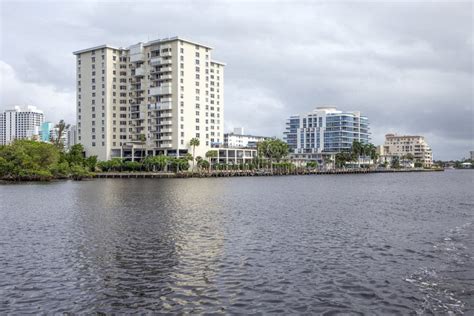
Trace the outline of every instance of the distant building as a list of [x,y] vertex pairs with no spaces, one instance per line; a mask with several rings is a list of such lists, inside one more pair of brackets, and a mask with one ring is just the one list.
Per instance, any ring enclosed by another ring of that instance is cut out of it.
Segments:
[[470,151],[470,159],[473,160],[474,160],[474,151]]
[[323,155],[330,156],[343,151],[350,151],[352,146],[353,141],[357,140],[364,144],[369,143],[370,137],[369,121],[367,117],[363,116],[358,111],[348,112],[338,110],[334,107],[319,107],[311,112],[291,116],[286,123],[286,130],[283,137],[289,146],[293,158],[298,159],[313,159],[321,162]]
[[422,163],[425,167],[429,167],[433,164],[432,157],[432,152],[430,147],[423,136],[419,136],[405,135],[400,136],[395,134],[386,134],[385,138],[385,142],[383,146],[380,150],[381,156],[391,157],[396,156],[400,158],[405,157],[410,154],[413,156],[415,162],[417,161]]
[[257,148],[257,143],[271,138],[269,137],[262,136],[248,135],[244,134],[244,129],[242,127],[234,128],[234,133],[224,133],[224,147],[233,148]]
[[66,148],[69,149],[77,143],[77,132],[76,125],[71,125],[66,134],[67,134]]
[[41,125],[44,121],[44,113],[33,106],[27,106],[23,108],[16,106],[13,109],[7,110],[0,114],[0,145],[6,145],[17,139],[39,139],[39,133]]
[[55,126],[56,125],[50,122],[44,122],[41,124],[40,131],[40,140],[44,142],[51,142],[53,135]]

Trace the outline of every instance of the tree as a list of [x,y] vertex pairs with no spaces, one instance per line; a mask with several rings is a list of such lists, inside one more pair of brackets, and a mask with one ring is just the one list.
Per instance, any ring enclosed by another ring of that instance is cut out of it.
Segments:
[[257,148],[259,157],[264,157],[270,160],[271,168],[273,168],[273,161],[280,162],[280,160],[288,155],[289,151],[289,147],[287,143],[279,139],[268,139],[259,143]]
[[61,149],[65,146],[64,145],[61,140],[62,140],[62,137],[65,131],[66,130],[70,128],[70,124],[67,124],[63,121],[65,120],[60,120],[58,124],[54,125],[56,126],[54,127],[58,129],[57,137],[54,141],[54,143],[56,147]]
[[194,162],[195,152],[195,147],[200,145],[200,141],[199,138],[192,138],[190,141],[190,146],[192,146],[193,150],[192,156],[193,168],[194,169],[195,164],[194,166],[195,160]]
[[212,160],[213,158],[217,158],[218,154],[218,151],[216,150],[211,150],[207,151],[205,155],[206,157],[207,159],[208,157],[209,163],[209,170],[213,169],[212,168]]
[[391,167],[391,168],[398,169],[400,168],[400,158],[398,156],[394,156],[393,158],[392,156]]

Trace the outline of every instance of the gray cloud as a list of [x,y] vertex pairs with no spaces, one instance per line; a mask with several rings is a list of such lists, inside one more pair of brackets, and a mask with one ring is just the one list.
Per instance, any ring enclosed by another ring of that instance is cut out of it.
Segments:
[[[60,113],[72,118],[75,109],[74,90],[74,60],[71,51],[104,43],[125,46],[141,41],[178,35],[209,44],[215,48],[214,58],[226,62],[225,111],[226,128],[243,125],[249,133],[281,136],[286,118],[291,114],[309,111],[319,105],[331,104],[346,110],[360,110],[371,119],[374,143],[381,143],[386,132],[424,134],[431,144],[436,158],[448,159],[466,156],[468,151],[474,149],[473,112],[473,4],[469,2],[441,2],[326,3],[303,1],[269,2],[168,1],[164,2],[73,2],[69,4],[36,1],[32,2],[3,2],[1,13],[1,46],[0,59],[7,65],[1,70],[11,67],[17,81],[16,90],[21,83],[34,85],[38,100],[51,96],[47,115],[55,118]],[[2,107],[24,100],[12,94],[13,88],[6,80],[2,80],[0,98]]]

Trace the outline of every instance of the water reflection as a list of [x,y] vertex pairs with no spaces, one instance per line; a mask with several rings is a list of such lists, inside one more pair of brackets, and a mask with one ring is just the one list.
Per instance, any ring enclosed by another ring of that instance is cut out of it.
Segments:
[[[113,302],[112,306],[121,310],[142,304],[156,308],[175,308],[179,305],[183,305],[187,297],[194,298],[200,292],[213,286],[213,281],[216,270],[215,264],[222,251],[224,234],[222,228],[221,211],[213,206],[212,198],[221,193],[219,187],[208,185],[197,185],[189,181],[111,181],[106,184],[99,182],[87,184],[95,188],[75,191],[74,232],[70,238],[78,243],[71,249],[76,275],[87,275],[87,281],[92,285],[83,289],[86,296],[96,296],[99,310],[102,301]],[[97,294],[97,287],[102,290]]]
[[360,313],[371,314],[450,313],[470,313],[472,309],[474,224],[473,201],[471,189],[474,174],[468,172],[452,173],[446,172],[425,174],[202,179],[139,179],[62,182],[40,185],[0,186],[0,314],[55,313],[125,313],[144,312],[249,314],[258,312],[287,314]]

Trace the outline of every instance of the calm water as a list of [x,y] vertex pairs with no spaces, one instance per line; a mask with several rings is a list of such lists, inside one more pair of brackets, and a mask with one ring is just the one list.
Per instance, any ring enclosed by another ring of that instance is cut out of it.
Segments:
[[321,313],[332,315],[339,313],[360,314],[418,314],[474,313],[474,172],[466,170],[431,173],[206,179],[103,180],[41,184],[0,185],[0,314],[120,312],[127,313],[139,311],[206,313]]

